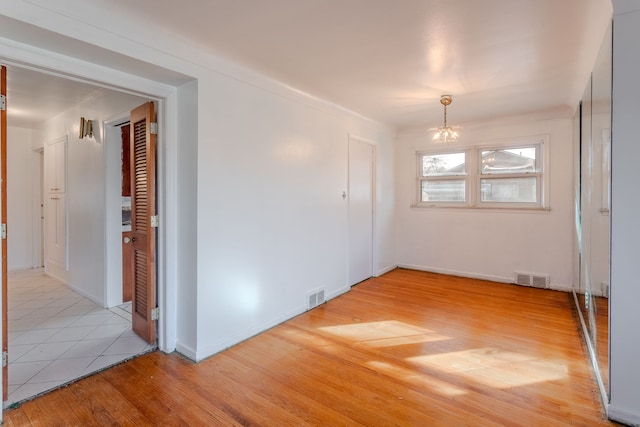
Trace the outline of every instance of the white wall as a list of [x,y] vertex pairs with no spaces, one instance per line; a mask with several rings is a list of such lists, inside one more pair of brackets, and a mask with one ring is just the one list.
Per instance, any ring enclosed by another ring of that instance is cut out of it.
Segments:
[[550,211],[542,212],[452,209],[448,208],[412,208],[416,198],[416,151],[432,148],[443,149],[442,144],[432,142],[431,133],[424,129],[402,131],[398,137],[396,147],[396,188],[397,196],[396,215],[398,264],[407,267],[451,274],[508,282],[514,282],[516,271],[550,275],[551,287],[570,291],[573,281],[573,123],[571,118],[548,120],[537,120],[525,117],[515,117],[483,125],[465,125],[457,142],[449,143],[450,147],[467,147],[492,141],[538,135],[548,135],[549,163],[545,169],[550,179],[548,196]]
[[[65,270],[64,266],[53,264],[47,265],[47,272],[63,281],[80,293],[101,305],[106,305],[105,288],[105,150],[102,129],[102,122],[118,114],[125,114],[145,100],[135,96],[106,90],[94,97],[74,106],[68,106],[67,110],[43,123],[34,133],[35,139],[40,145],[68,134],[66,196],[67,202],[69,271]],[[78,125],[80,116],[95,120],[94,139],[78,139]]]
[[614,1],[613,50],[612,188],[611,227],[610,349],[610,393],[609,417],[634,425],[640,425],[640,340],[638,336],[640,289],[638,278],[638,243],[640,239],[640,228],[638,224],[640,208],[640,200],[638,196],[640,145],[637,140],[640,133],[640,107],[638,103],[640,96],[640,85],[637,80],[640,75],[640,49],[637,42],[640,38],[640,4],[633,1]]
[[198,287],[197,270],[198,261],[197,246],[198,237],[197,218],[198,157],[198,82],[194,81],[179,88],[178,95],[179,128],[177,133],[182,136],[177,153],[177,162],[180,173],[178,177],[177,190],[178,204],[181,208],[179,212],[178,222],[181,226],[177,237],[178,241],[178,263],[180,267],[178,273],[178,281],[180,285],[176,290],[176,295],[167,295],[167,301],[177,301],[175,308],[178,312],[177,336],[180,338],[176,349],[183,354],[190,354],[195,359],[198,335],[197,310]]
[[33,207],[32,188],[35,180],[39,175],[39,171],[32,169],[33,151],[31,147],[33,134],[31,129],[8,127],[7,132],[7,178],[8,250],[7,262],[9,271],[34,267],[33,262]]
[[[198,151],[198,345],[195,358],[201,359],[305,310],[309,292],[322,287],[328,299],[348,290],[348,202],[341,197],[347,186],[348,135],[353,134],[377,143],[378,187],[388,189],[392,180],[392,134],[385,128],[340,110],[292,100],[226,77],[214,75],[200,79],[199,86],[207,96],[199,95],[199,123],[207,123],[206,129],[200,128]],[[391,193],[379,199],[378,210],[383,221],[388,221],[393,198]],[[382,231],[378,247],[390,244],[390,223],[379,222],[377,228]],[[394,261],[386,248],[374,269],[378,271],[392,265]]]

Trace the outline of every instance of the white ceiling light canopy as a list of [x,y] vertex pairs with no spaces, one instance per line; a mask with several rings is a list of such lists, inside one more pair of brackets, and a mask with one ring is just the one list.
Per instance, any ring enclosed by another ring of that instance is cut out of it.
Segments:
[[439,102],[443,105],[444,111],[444,123],[442,127],[432,128],[428,130],[435,131],[433,138],[434,141],[444,142],[455,141],[458,136],[458,130],[463,128],[460,126],[447,126],[447,106],[452,103],[452,95],[442,95]]

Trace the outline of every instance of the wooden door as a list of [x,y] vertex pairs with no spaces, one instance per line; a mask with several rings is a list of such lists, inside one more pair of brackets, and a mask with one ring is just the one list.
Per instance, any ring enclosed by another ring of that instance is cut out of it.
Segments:
[[[7,224],[7,126],[6,103],[0,114],[0,171],[1,186],[0,190],[1,194],[1,224]],[[8,295],[7,276],[8,272],[7,257],[7,237],[3,236],[1,248],[2,252],[1,278],[2,286],[2,353],[8,355]],[[3,375],[3,401],[7,400],[8,396],[8,359],[3,365],[2,371]],[[2,65],[0,73],[0,93],[6,100],[6,67]]]
[[131,201],[131,239],[133,247],[133,277],[132,320],[134,332],[149,343],[156,343],[156,331],[155,322],[152,318],[152,312],[156,305],[156,229],[151,223],[156,214],[155,155],[156,136],[151,132],[151,125],[155,118],[153,102],[149,102],[131,111],[130,121],[131,161],[131,186],[132,190]]
[[355,284],[372,277],[373,265],[373,205],[374,149],[373,145],[350,138],[349,145],[349,231],[349,285]]

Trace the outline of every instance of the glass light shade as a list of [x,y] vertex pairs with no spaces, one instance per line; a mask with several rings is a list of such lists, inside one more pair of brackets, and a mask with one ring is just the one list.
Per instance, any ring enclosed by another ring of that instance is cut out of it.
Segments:
[[433,140],[442,142],[455,141],[458,136],[458,132],[453,127],[449,126],[444,126],[442,127],[436,128],[436,131],[433,136]]

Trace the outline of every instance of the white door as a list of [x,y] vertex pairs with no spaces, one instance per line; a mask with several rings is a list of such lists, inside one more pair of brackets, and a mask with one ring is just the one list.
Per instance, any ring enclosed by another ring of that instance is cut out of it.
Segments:
[[373,217],[374,195],[374,146],[350,137],[349,142],[349,189],[348,193],[349,201],[349,284],[353,285],[373,276]]

